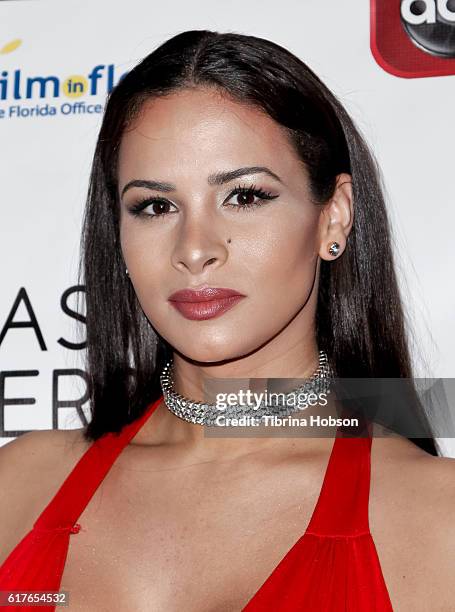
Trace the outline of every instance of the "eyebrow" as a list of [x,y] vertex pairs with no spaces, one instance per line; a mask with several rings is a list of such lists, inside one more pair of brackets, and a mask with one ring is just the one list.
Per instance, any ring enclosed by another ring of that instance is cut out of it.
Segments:
[[[267,174],[279,182],[283,183],[279,176],[268,168],[263,166],[252,166],[250,167],[245,167],[230,171],[220,172],[215,173],[209,176],[207,180],[209,185],[221,185],[243,176],[262,173]],[[121,198],[130,189],[134,187],[144,187],[153,190],[165,192],[171,192],[177,189],[174,184],[155,180],[136,179],[127,183],[124,187],[121,193]]]

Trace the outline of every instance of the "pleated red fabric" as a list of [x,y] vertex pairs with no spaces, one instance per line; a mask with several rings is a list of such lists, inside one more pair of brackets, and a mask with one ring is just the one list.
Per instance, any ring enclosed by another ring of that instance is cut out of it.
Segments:
[[344,437],[339,429],[335,438],[318,500],[305,533],[299,538],[244,608],[243,612],[292,612],[296,611],[315,612],[389,612],[393,610],[370,529],[368,517],[372,437]]
[[[368,510],[370,479],[371,436],[347,438],[338,429],[332,448],[319,497],[307,528],[246,605],[241,612],[393,612],[373,539],[369,529]],[[142,417],[125,427],[120,434],[107,434],[93,443],[76,464],[54,497],[39,516],[30,532],[19,542],[0,568],[0,591],[59,591],[71,537],[76,537],[82,526],[76,522],[117,457],[161,402],[162,396],[150,405]],[[36,610],[36,606],[9,606],[10,611]],[[54,612],[55,604],[37,608],[46,612]]]

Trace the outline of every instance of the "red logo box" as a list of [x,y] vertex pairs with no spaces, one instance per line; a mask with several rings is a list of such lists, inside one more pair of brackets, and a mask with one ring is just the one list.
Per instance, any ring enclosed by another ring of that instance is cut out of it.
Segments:
[[386,71],[398,77],[409,78],[455,75],[455,0],[370,0],[370,47],[376,62]]

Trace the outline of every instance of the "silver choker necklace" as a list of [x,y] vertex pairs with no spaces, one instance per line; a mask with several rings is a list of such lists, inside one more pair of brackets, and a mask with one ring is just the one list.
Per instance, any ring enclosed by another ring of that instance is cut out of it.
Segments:
[[291,397],[313,393],[318,395],[322,393],[330,393],[330,379],[334,377],[334,373],[328,361],[327,355],[322,349],[319,353],[319,365],[310,378],[306,379],[304,383],[290,392],[276,394],[282,398],[279,402],[261,402],[258,407],[247,404],[228,405],[222,409],[215,404],[211,404],[194,401],[179,394],[174,390],[173,367],[173,360],[167,361],[160,376],[160,381],[164,402],[170,411],[177,416],[191,423],[209,426],[217,426],[216,419],[221,415],[230,418],[238,418],[244,416],[259,418],[266,416],[272,416],[283,417],[299,411],[299,405],[291,402]]

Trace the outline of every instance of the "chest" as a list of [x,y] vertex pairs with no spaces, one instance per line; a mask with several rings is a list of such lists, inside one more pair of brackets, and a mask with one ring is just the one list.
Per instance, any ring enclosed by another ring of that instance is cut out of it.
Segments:
[[215,612],[241,610],[269,576],[294,543],[302,536],[316,502],[322,482],[321,466],[314,464],[308,479],[303,480],[301,468],[288,466],[285,479],[278,467],[259,472],[253,468],[195,469],[132,474],[129,470],[112,469],[80,517],[81,531],[71,537],[61,588],[70,592],[70,609],[88,612],[121,608],[124,612],[144,610]]
[[[70,591],[70,609],[87,612],[120,609],[126,612],[151,610],[201,612],[240,611],[257,592],[286,554],[303,534],[314,510],[321,489],[325,463],[318,460],[307,464],[304,472],[299,461],[260,467],[251,464],[235,467],[231,465],[217,469],[198,467],[176,470],[136,471],[114,466],[80,517],[81,531],[72,537],[60,589]],[[383,574],[394,609],[402,612],[451,611],[445,572],[440,573],[430,529],[422,524],[426,519],[413,510],[405,495],[401,497],[388,489],[377,469],[371,485],[369,504],[370,524]]]

